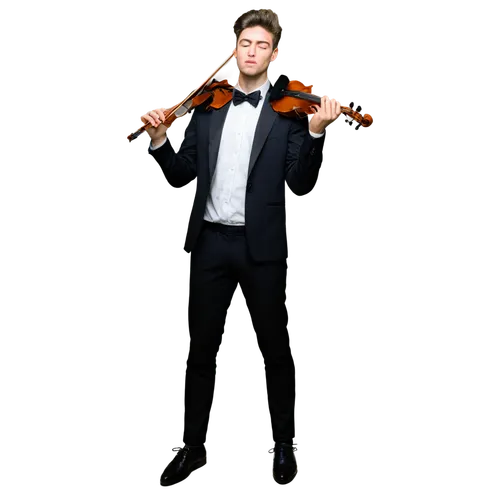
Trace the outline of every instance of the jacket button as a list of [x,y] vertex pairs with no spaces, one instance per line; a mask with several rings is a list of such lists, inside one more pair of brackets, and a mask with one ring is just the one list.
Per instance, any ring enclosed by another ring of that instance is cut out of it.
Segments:
[[252,187],[252,183],[248,183],[247,186],[247,192],[250,192]]

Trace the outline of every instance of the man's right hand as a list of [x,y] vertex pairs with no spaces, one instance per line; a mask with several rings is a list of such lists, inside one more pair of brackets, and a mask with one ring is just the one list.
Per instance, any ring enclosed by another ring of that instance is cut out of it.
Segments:
[[153,146],[155,146],[164,142],[166,135],[167,127],[162,123],[165,119],[164,112],[166,108],[159,108],[149,112],[141,116],[141,121],[145,124],[149,123],[153,126],[146,129],[146,130],[150,137],[152,142]]

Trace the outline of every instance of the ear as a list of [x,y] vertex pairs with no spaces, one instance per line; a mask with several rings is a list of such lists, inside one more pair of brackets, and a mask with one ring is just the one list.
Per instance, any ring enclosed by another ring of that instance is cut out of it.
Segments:
[[271,61],[273,61],[277,58],[278,54],[278,46],[273,52],[272,56]]

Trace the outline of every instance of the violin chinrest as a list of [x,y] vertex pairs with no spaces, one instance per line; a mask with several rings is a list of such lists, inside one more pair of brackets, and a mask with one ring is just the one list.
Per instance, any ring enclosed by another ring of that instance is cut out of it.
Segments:
[[270,94],[269,99],[270,102],[283,98],[285,90],[288,85],[290,81],[286,75],[281,75],[277,80],[274,85]]

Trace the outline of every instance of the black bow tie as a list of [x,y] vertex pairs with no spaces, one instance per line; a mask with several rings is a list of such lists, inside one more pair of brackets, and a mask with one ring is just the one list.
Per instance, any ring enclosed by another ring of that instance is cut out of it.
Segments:
[[253,92],[249,94],[244,93],[235,88],[233,90],[233,102],[235,106],[240,104],[245,101],[247,101],[256,108],[261,96],[261,91],[259,90]]

